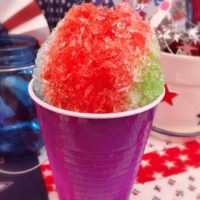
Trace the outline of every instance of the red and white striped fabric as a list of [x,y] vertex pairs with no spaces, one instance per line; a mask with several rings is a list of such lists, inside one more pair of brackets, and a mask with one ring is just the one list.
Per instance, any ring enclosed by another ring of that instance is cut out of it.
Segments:
[[49,29],[46,20],[43,15],[41,10],[38,6],[36,2],[33,0],[10,0],[12,1],[5,0],[1,0],[0,3],[0,10],[1,8],[0,17],[0,22],[4,27],[11,34],[27,34],[32,36],[36,38],[40,41],[44,41],[49,34]]
[[[130,200],[178,200],[180,199],[185,200],[200,200],[200,141],[193,141],[186,143],[179,144],[175,143],[164,142],[154,138],[150,137],[141,163],[136,182],[133,189]],[[49,164],[47,163],[41,166],[41,168],[44,178],[47,190],[49,193],[49,200],[58,200],[56,192],[55,184],[54,184]]]

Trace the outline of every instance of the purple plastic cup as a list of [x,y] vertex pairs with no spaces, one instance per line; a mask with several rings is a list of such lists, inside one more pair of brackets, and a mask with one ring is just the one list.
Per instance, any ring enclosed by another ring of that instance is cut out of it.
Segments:
[[36,104],[36,107],[44,141],[46,148],[54,179],[60,200],[128,200],[138,169],[144,150],[152,124],[153,117],[155,112],[156,105],[162,100],[164,93],[152,103],[144,107],[131,111],[107,114],[96,114],[72,112],[54,107],[46,103],[36,96],[33,87],[33,79],[29,85],[29,93]]

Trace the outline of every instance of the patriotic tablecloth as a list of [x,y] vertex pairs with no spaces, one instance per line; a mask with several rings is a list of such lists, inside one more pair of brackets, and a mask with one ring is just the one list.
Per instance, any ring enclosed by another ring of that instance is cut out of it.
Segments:
[[[186,143],[175,143],[162,141],[150,136],[148,141],[135,184],[130,197],[130,200],[200,200],[200,140],[191,141]],[[33,171],[24,174],[14,175],[7,175],[0,173],[0,200],[58,200],[58,196],[56,192],[56,188],[53,179],[51,170],[48,161],[44,162],[45,154],[39,157],[35,154],[23,157],[23,162],[11,159],[0,158],[0,169],[5,168],[11,168],[18,171],[42,163],[41,166]]]
[[[174,143],[161,141],[151,136],[147,145],[145,151],[140,167],[138,174],[137,179],[131,194],[130,200],[200,200],[200,141],[193,141],[185,143]],[[58,198],[51,171],[48,161],[40,167],[43,175],[43,176],[47,192],[48,192],[49,200],[58,200]]]

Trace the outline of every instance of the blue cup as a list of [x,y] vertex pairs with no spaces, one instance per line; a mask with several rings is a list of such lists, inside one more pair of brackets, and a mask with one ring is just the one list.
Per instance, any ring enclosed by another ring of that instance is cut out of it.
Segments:
[[42,139],[40,133],[40,129],[37,121],[35,109],[34,105],[28,94],[28,84],[31,79],[34,65],[34,62],[38,48],[37,40],[29,36],[21,35],[9,35],[7,36],[0,36],[0,154],[7,155],[19,155],[24,154],[30,152],[37,152],[41,148],[43,144]]

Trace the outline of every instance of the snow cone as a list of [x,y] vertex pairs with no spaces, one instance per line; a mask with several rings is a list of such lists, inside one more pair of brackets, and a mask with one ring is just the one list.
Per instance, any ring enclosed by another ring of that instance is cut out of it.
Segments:
[[61,200],[128,200],[151,127],[156,105],[162,100],[164,91],[163,87],[164,82],[159,59],[159,49],[155,36],[148,23],[143,21],[131,8],[127,3],[117,5],[114,10],[104,7],[96,7],[92,4],[84,4],[73,7],[59,23],[47,41],[41,48],[37,57],[34,77],[29,86],[29,92],[36,105],[43,136],[58,193]]

